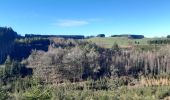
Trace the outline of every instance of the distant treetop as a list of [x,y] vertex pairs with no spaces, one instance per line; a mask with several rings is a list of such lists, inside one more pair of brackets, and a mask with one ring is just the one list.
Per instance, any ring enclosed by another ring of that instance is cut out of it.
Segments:
[[167,38],[170,38],[170,35],[168,35]]
[[0,27],[0,41],[9,41],[13,40],[18,37],[17,32],[13,31],[14,30],[10,27]]
[[105,37],[105,34],[99,34],[95,37]]
[[132,39],[140,39],[144,38],[144,35],[135,35],[131,34],[133,35],[123,34],[121,35],[111,35],[111,37],[126,37]]

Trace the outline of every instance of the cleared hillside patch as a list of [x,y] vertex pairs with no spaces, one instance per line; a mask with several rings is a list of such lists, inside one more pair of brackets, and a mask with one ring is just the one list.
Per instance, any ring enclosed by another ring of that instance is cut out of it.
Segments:
[[87,39],[85,40],[89,41],[93,43],[97,43],[96,44],[102,47],[109,48],[111,48],[114,44],[115,43],[116,43],[122,47],[124,48],[125,46],[125,48],[128,47],[135,45],[148,45],[148,41],[152,39],[148,38],[140,39],[130,39],[126,37],[107,37],[103,38],[99,37],[96,37],[94,38]]

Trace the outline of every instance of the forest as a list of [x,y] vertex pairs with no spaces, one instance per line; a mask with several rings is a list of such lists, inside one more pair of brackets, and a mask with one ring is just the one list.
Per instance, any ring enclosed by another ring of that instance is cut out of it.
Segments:
[[168,38],[164,39],[151,39],[147,41],[147,45],[138,44],[132,45],[128,48],[122,48],[118,43],[114,42],[111,48],[105,48],[98,44],[91,41],[87,41],[86,39],[75,39],[51,37],[23,37],[19,35],[11,28],[4,27],[0,27],[0,100],[161,100],[166,100],[170,99],[170,44]]

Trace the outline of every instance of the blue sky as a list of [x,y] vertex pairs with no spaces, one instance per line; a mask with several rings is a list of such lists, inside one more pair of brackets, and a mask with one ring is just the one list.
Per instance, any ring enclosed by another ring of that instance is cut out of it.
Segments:
[[69,34],[86,35],[95,35],[103,33],[109,36],[113,34],[143,34],[148,37],[165,36],[170,33],[170,0],[0,0],[0,26],[6,26],[11,27],[20,34],[24,35],[28,33],[31,34],[48,34],[65,35]]

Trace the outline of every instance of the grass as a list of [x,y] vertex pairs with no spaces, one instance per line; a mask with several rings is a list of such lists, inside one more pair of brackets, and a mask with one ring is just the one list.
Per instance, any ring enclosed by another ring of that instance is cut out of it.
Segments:
[[[115,88],[103,89],[89,88],[90,85],[90,88],[92,84],[84,84],[94,82],[93,80],[86,81],[85,83],[80,82],[76,83],[67,82],[60,84],[52,85],[38,84],[35,79],[33,83],[30,87],[29,87],[25,89],[22,89],[20,85],[19,86],[20,81],[18,81],[19,83],[15,85],[19,85],[18,86],[14,86],[15,90],[14,93],[10,93],[10,95],[6,95],[11,97],[8,99],[16,100],[170,100],[168,99],[170,96],[170,86],[168,85],[148,86],[144,86],[130,87],[125,85],[119,86]],[[100,85],[114,85],[115,83],[111,81],[108,80],[109,83],[103,83],[103,81],[101,79],[96,85],[100,87]],[[1,91],[1,87],[0,89],[0,99],[5,96],[6,92]],[[83,86],[83,88],[78,88],[81,86]]]
[[[73,83],[63,85],[59,87],[60,86],[55,87],[53,93],[54,91],[54,97],[58,99],[59,100],[80,100],[169,100],[170,98],[170,85],[168,84],[162,84],[162,82],[165,83],[170,80],[166,77],[157,77],[156,79],[154,78],[142,78],[148,81],[144,83],[148,84],[149,81],[153,81],[153,83],[155,83],[159,82],[160,83],[156,85],[152,85],[144,86],[143,84],[139,86],[136,87],[122,86],[115,88],[111,88],[107,90],[99,89],[91,89],[87,87],[89,86],[83,86],[85,87],[81,90],[80,90],[75,87],[80,86],[77,84],[71,84]],[[108,80],[109,84],[113,84],[115,83],[110,83]]]
[[109,90],[91,90],[87,89],[81,90],[71,90],[63,89],[61,92],[61,88],[55,89],[54,88],[53,95],[54,93],[53,98],[54,98],[58,100],[158,100],[168,98],[170,95],[170,87],[168,86],[149,87],[142,87],[132,88],[128,88],[125,86],[117,89]]
[[4,68],[5,66],[4,65],[0,65],[0,68]]
[[152,78],[146,77],[148,78],[141,78],[141,85],[146,86],[170,86],[170,78],[168,77],[160,77]]
[[107,48],[111,48],[115,42],[116,43],[119,45],[121,46],[119,47],[128,47],[134,45],[148,45],[147,41],[150,40],[151,40],[151,38],[137,39],[129,39],[126,37],[107,37],[103,38],[99,37],[95,37],[95,38],[86,39],[86,40],[91,42],[94,43],[95,43],[100,46]]

